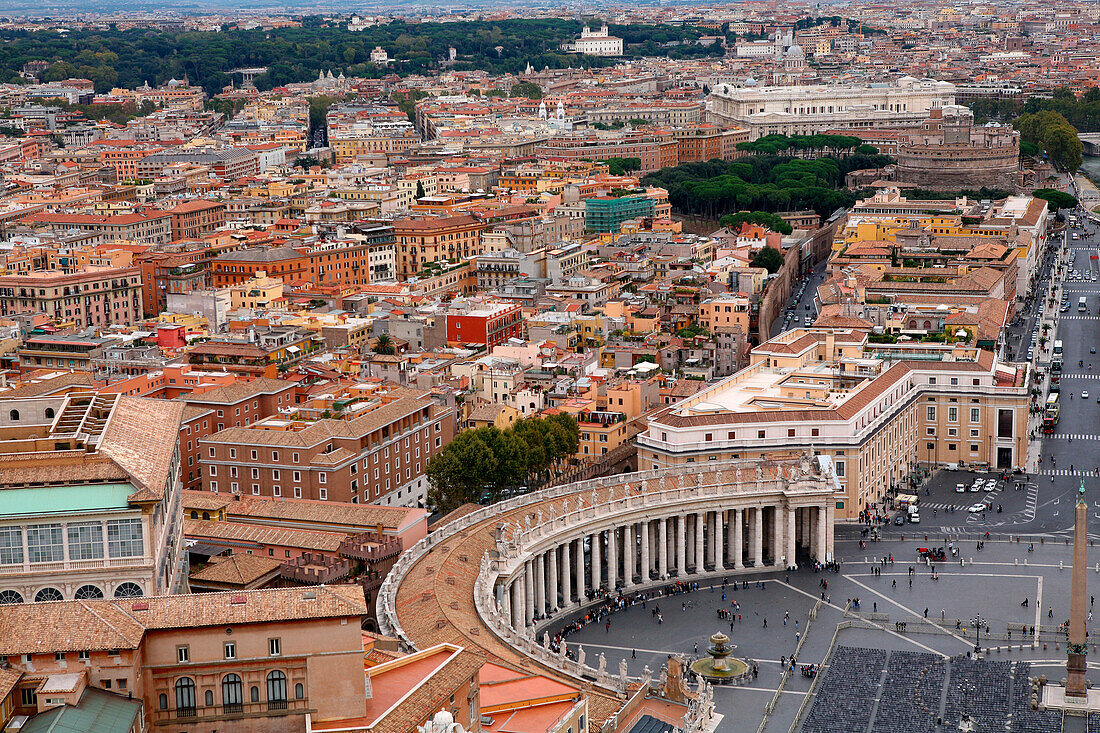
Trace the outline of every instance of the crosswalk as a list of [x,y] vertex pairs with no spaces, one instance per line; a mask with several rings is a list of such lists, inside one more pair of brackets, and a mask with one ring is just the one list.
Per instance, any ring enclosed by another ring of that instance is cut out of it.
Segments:
[[1084,315],[1080,315],[1062,314],[1061,320],[1078,321],[1095,321],[1100,320],[1100,316]]
[[1043,476],[1066,477],[1064,476],[1083,477],[1098,477],[1096,470],[1085,470],[1052,469],[1039,471],[1039,475]]
[[1100,441],[1100,434],[1079,434],[1056,433],[1052,434],[1043,434],[1043,440],[1058,439],[1088,441]]
[[1096,380],[1100,379],[1100,374],[1092,373],[1090,372],[1080,373],[1062,372],[1060,376],[1060,380],[1069,379],[1075,379]]
[[[963,510],[967,506],[979,502],[984,494],[970,494],[958,494],[959,498],[959,503],[955,504],[942,502],[918,503],[918,509],[922,510],[945,510],[953,507],[957,510]],[[973,496],[973,500],[966,497]]]

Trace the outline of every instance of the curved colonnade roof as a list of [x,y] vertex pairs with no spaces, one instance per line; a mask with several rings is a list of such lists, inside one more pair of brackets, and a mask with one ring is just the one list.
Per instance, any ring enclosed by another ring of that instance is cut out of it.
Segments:
[[[574,509],[577,495],[588,505],[606,502],[621,494],[623,483],[640,490],[643,478],[647,480],[651,490],[660,481],[669,489],[694,486],[697,474],[729,468],[730,462],[711,466],[687,465],[680,469],[664,469],[659,479],[656,472],[623,475],[623,480],[608,479],[607,485],[597,486],[593,496],[593,482],[581,482],[575,491],[519,506],[501,506],[500,511],[436,541],[429,550],[411,564],[399,579],[394,604],[397,620],[407,640],[421,649],[440,643],[455,644],[482,655],[489,661],[550,676],[582,688],[588,696],[589,714],[593,722],[603,721],[613,715],[621,703],[614,693],[592,683],[578,684],[578,680],[533,659],[496,636],[481,619],[474,605],[474,587],[484,554],[496,548],[495,538],[501,525],[522,526],[528,516],[534,522],[540,516],[561,515],[568,500]],[[773,482],[782,475],[784,467],[797,466],[796,461],[778,463],[739,461],[736,465],[748,468],[743,482]],[[816,470],[815,477],[820,480],[823,476]]]

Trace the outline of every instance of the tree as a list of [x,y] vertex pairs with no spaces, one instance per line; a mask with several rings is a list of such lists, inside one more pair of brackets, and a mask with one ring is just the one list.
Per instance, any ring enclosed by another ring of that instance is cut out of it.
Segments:
[[736,214],[728,214],[721,217],[719,222],[722,226],[734,229],[739,228],[745,222],[761,225],[781,234],[789,234],[793,233],[793,227],[781,217],[772,213],[760,211],[740,212]]
[[1072,209],[1078,207],[1078,199],[1070,194],[1056,189],[1043,188],[1032,191],[1033,196],[1048,201],[1048,210],[1055,211],[1059,209]]
[[1022,139],[1041,147],[1051,160],[1069,170],[1074,172],[1082,163],[1083,145],[1078,135],[1078,131],[1061,113],[1050,110],[1042,110],[1037,112],[1020,115],[1013,123],[1020,132]]
[[515,489],[525,482],[529,485],[539,483],[540,475],[558,461],[576,453],[579,443],[579,434],[576,421],[570,415],[561,414],[548,417],[534,417],[523,419],[502,431],[495,427],[485,427],[464,431],[428,461],[426,470],[429,480],[428,504],[436,511],[450,511],[466,502],[489,503],[497,501],[507,489]]
[[779,270],[784,264],[784,259],[781,253],[770,245],[766,245],[755,254],[751,261],[751,266],[765,268],[769,274],[773,274]]
[[518,82],[511,87],[510,92],[510,97],[525,97],[531,99],[542,99],[542,93],[541,88],[535,82]]
[[395,355],[395,347],[390,336],[384,333],[377,337],[373,351],[378,354],[383,355]]
[[419,179],[416,183],[415,198],[418,200],[425,197],[426,193],[422,182]]

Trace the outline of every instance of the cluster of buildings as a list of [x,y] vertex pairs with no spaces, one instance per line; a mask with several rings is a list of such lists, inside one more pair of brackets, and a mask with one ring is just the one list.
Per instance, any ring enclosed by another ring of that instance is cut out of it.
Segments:
[[[687,697],[672,687],[628,702],[507,653],[493,657],[409,608],[455,591],[434,569],[418,577],[418,596],[383,619],[377,602],[402,554],[457,517],[430,517],[428,465],[459,432],[565,412],[578,423],[578,451],[551,469],[555,484],[636,470],[704,475],[700,463],[766,465],[780,490],[747,483],[739,506],[707,507],[689,520],[694,532],[728,523],[729,538],[708,550],[735,571],[830,547],[832,524],[876,514],[923,469],[948,464],[1014,469],[1025,464],[1034,370],[1005,358],[1004,329],[1033,285],[1051,227],[1046,203],[1027,194],[1043,167],[1019,168],[1019,134],[1007,126],[978,124],[963,104],[975,98],[1091,87],[1095,8],[949,8],[923,4],[855,9],[845,23],[805,23],[806,9],[787,5],[696,10],[664,6],[616,10],[609,23],[674,22],[712,30],[725,53],[674,60],[632,57],[629,42],[588,26],[568,51],[625,59],[616,66],[490,74],[447,65],[436,77],[399,76],[386,47],[370,54],[385,75],[365,80],[327,69],[314,80],[257,91],[252,68],[216,97],[240,110],[230,117],[206,110],[207,95],[186,80],[97,94],[90,80],[38,81],[49,62],[27,64],[25,85],[0,84],[0,106],[11,111],[0,152],[0,630],[0,724],[71,726],[94,709],[119,721],[114,730],[514,731],[584,732],[613,718],[683,721]],[[845,212],[777,211],[789,227],[683,221],[644,174],[681,163],[736,159],[761,136],[852,134],[897,159],[890,168],[852,172],[848,184],[880,190]],[[532,568],[564,567],[537,605],[583,604],[584,570],[572,582],[569,545],[545,552],[518,576],[498,579],[508,634],[533,622]],[[629,517],[608,535],[608,550],[647,533],[642,554],[605,557],[609,581],[704,568],[702,544],[672,543],[673,559],[649,553],[652,522]],[[805,326],[774,335],[791,293],[823,261],[827,272]],[[84,119],[71,104],[124,104],[150,111],[123,124]],[[777,464],[813,477],[814,504],[789,506]],[[1003,189],[998,200],[918,199],[906,190],[965,188]],[[435,642],[413,653],[388,624],[404,612]],[[469,602],[480,553],[457,583]],[[396,17],[385,14],[350,19],[358,32]],[[764,247],[779,252],[777,269],[753,265]],[[519,82],[537,85],[540,98],[509,96]],[[320,123],[310,98],[332,98]],[[446,616],[470,622],[471,609],[447,607]]]

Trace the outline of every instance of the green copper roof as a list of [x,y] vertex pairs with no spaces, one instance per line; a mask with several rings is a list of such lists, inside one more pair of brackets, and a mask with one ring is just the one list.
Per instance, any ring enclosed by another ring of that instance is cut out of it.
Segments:
[[73,485],[7,489],[0,490],[0,517],[71,512],[71,513],[130,508],[126,498],[136,489],[129,483],[111,483],[107,484]]
[[132,729],[142,704],[137,700],[126,698],[94,688],[87,688],[77,706],[62,706],[48,711],[34,717],[22,728],[23,733],[129,733]]

